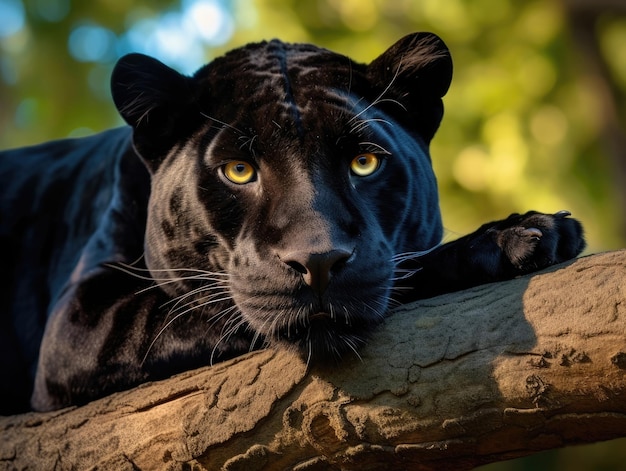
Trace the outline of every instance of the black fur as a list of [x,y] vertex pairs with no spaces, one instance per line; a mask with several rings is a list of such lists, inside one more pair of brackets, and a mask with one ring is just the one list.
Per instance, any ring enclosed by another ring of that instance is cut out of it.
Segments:
[[[2,259],[1,376],[18,379],[2,382],[0,403],[5,414],[25,410],[32,390],[32,408],[47,410],[85,402],[134,385],[269,345],[294,345],[311,361],[337,360],[359,347],[384,317],[391,303],[426,297],[487,282],[510,278],[575,257],[585,247],[580,224],[563,213],[548,215],[532,212],[485,225],[473,234],[439,247],[442,231],[437,190],[427,147],[443,116],[442,98],[451,81],[452,63],[446,45],[433,34],[419,33],[405,37],[367,66],[315,46],[274,41],[244,46],[201,68],[193,77],[184,77],[154,59],[136,53],[122,58],[111,76],[114,102],[129,126],[83,139],[61,141],[4,152],[0,157],[1,198],[0,253]],[[248,176],[242,184],[229,180],[228,166],[231,162]],[[369,160],[375,164],[361,176],[350,168]]]

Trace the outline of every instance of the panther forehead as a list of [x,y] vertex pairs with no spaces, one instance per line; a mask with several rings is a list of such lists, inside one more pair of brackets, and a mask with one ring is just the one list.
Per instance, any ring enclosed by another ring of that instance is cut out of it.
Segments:
[[346,108],[346,93],[351,91],[351,87],[357,88],[358,79],[363,76],[363,66],[355,63],[345,56],[312,45],[283,43],[277,40],[252,44],[233,51],[215,60],[196,74],[195,79],[201,82],[208,80],[207,86],[212,98],[219,97],[225,99],[224,108],[240,110],[239,115],[240,120],[242,113],[253,108],[257,116],[263,116],[269,122],[281,123],[286,122],[292,123],[298,136],[303,137],[305,133],[303,121],[305,115],[317,112],[320,105],[330,105],[336,108]]

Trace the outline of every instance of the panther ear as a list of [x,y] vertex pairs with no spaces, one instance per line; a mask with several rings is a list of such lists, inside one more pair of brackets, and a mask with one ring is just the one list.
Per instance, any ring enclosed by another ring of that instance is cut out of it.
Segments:
[[368,67],[368,77],[370,81],[380,93],[386,93],[379,99],[392,98],[401,103],[411,115],[412,124],[424,139],[429,143],[438,128],[443,115],[443,104],[441,98],[447,93],[452,77],[452,60],[448,48],[438,36],[432,33],[415,33],[402,38],[372,62]]
[[192,102],[191,80],[156,59],[142,54],[134,53],[122,57],[117,63],[111,76],[111,89],[114,102],[123,119],[134,128],[134,138],[135,146],[141,155],[148,164],[156,164],[164,156],[158,155],[158,150],[166,148],[180,125],[186,109]]

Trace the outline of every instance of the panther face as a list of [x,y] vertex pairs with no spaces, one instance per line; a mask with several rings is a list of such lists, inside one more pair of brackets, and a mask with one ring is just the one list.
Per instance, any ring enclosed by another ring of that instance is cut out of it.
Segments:
[[442,233],[436,184],[427,147],[442,117],[441,99],[451,80],[451,61],[445,45],[433,34],[416,34],[403,39],[369,65],[356,64],[346,57],[313,46],[284,44],[278,41],[248,45],[210,63],[191,77],[185,77],[155,60],[135,53],[120,60],[112,79],[114,100],[123,117],[134,127],[134,146],[153,175],[145,244],[146,263],[153,276],[173,299],[193,310],[215,312],[213,322],[221,326],[223,343],[234,333],[247,330],[254,343],[289,342],[311,358],[340,358],[347,350],[355,350],[385,313],[392,298],[397,257],[408,252],[426,250],[438,244]]

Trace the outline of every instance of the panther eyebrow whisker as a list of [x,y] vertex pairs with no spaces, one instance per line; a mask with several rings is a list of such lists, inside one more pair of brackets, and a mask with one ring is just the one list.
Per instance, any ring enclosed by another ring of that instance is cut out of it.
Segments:
[[381,123],[391,126],[389,127],[394,127],[393,123],[383,118],[367,118],[369,119],[360,120],[355,123],[352,127],[349,132],[352,134],[359,134],[365,129],[369,127],[371,123]]
[[349,95],[351,93],[353,78],[353,65],[351,60],[347,58],[348,62],[349,78],[348,85],[348,89],[347,91]]
[[407,109],[405,105],[401,102],[398,100],[390,98],[385,98],[378,101],[377,104],[384,103],[391,103],[397,105],[402,109],[405,111],[407,111]]
[[399,75],[402,65],[402,58],[401,58],[396,69],[392,78],[389,83],[386,87],[371,103],[358,113],[354,115],[352,119],[348,122],[361,118],[359,117],[373,107],[382,102],[385,95],[391,88]]
[[365,141],[364,142],[360,142],[359,145],[363,147],[369,147],[373,148],[378,149],[377,153],[385,155],[391,155],[393,154],[385,149],[385,148],[378,144],[373,142]]
[[233,130],[241,135],[245,135],[245,133],[236,127],[230,124],[213,117],[203,112],[200,112],[200,115],[219,124],[221,124],[224,128],[228,128]]
[[257,133],[255,135],[251,137],[243,135],[238,138],[238,140],[244,141],[238,146],[240,150],[247,146],[248,150],[248,151],[254,155],[255,151],[254,150],[254,143],[258,137]]

